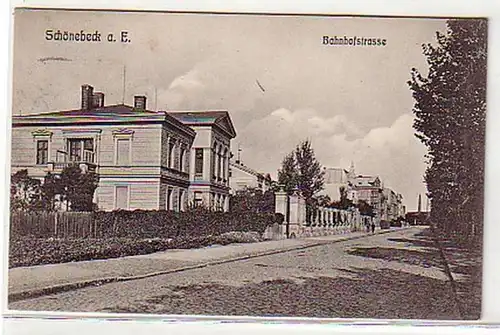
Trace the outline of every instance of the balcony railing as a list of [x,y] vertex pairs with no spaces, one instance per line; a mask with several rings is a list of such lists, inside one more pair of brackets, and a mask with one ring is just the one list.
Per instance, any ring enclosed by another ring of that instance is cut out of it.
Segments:
[[78,165],[82,170],[84,172],[96,172],[96,164],[86,161],[69,161],[65,162],[50,162],[47,164],[48,170],[49,172],[58,173],[62,172],[63,169],[67,167],[74,164]]
[[94,163],[95,161],[95,152],[88,150],[83,150],[83,162],[88,163]]

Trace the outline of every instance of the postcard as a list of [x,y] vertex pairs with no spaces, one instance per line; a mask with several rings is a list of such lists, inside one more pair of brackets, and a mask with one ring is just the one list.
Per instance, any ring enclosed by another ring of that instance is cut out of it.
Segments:
[[139,315],[227,317],[423,320],[477,320],[481,318],[484,203],[488,19],[481,17],[418,17],[252,14],[30,9],[15,10],[11,127],[8,307],[11,312],[67,312]]

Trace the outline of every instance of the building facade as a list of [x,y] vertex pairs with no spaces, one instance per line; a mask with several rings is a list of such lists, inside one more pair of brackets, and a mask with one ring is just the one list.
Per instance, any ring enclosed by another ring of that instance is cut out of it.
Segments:
[[[99,184],[93,200],[101,210],[126,209],[136,209],[183,210],[200,190],[194,171],[198,145],[207,135],[204,127],[197,129],[164,111],[154,112],[146,109],[146,96],[135,96],[133,107],[124,104],[104,106],[104,93],[98,92],[94,93],[90,85],[82,85],[81,107],[78,109],[13,117],[12,130],[12,173],[27,168],[29,176],[43,180],[48,172],[57,174],[70,164],[77,164],[85,171],[93,171],[99,175]],[[229,148],[229,139],[236,136],[232,127],[232,134],[221,136],[225,148]],[[215,174],[221,176],[217,183],[228,194],[221,169]],[[213,112],[197,112],[198,117],[205,116],[210,117]],[[224,118],[230,121],[228,112],[216,112],[224,114]],[[216,127],[212,127],[208,133],[217,133]],[[224,205],[219,209],[228,209]],[[211,192],[210,188],[204,192]]]
[[351,186],[356,195],[356,198],[358,202],[362,200],[369,204],[369,205],[373,207],[376,221],[379,222],[384,219],[383,216],[384,215],[383,194],[382,195],[383,189],[382,184],[380,178],[376,176],[367,176],[359,175],[351,179]]
[[260,190],[264,192],[268,191],[272,185],[272,181],[270,177],[258,172],[251,168],[238,161],[232,162],[231,160],[230,165],[230,183],[231,193],[233,194],[238,191],[251,188]]
[[169,114],[176,119],[191,128],[197,133],[191,149],[190,187],[189,201],[197,205],[202,205],[219,210],[229,211],[229,196],[230,192],[229,179],[229,163],[231,156],[231,149],[230,142],[236,135],[235,129],[227,111],[212,111],[210,112],[170,112]]

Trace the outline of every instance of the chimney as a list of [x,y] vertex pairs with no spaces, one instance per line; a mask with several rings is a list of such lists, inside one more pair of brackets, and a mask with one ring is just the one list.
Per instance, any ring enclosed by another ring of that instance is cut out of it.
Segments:
[[83,84],[81,88],[81,109],[84,110],[89,110],[92,108],[93,102],[93,87],[87,84]]
[[100,92],[97,92],[93,94],[93,107],[96,108],[100,108],[104,107],[104,93]]
[[145,110],[146,108],[146,96],[134,96],[134,108],[137,109]]

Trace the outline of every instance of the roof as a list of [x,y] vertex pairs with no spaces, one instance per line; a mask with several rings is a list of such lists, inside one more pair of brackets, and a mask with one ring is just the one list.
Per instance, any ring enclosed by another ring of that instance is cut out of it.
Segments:
[[265,177],[263,174],[256,171],[251,168],[240,163],[230,162],[230,166],[238,169],[247,173],[251,174],[255,176],[264,178]]
[[123,104],[116,104],[87,110],[77,109],[51,112],[17,116],[13,116],[13,126],[34,125],[54,125],[97,124],[106,123],[110,124],[137,123],[146,123],[167,122],[187,133],[194,135],[196,133],[191,128],[170,115],[164,111],[156,111],[142,110]]
[[65,110],[26,115],[22,116],[24,118],[28,118],[40,116],[51,116],[55,117],[68,116],[76,116],[84,114],[87,115],[99,115],[106,112],[106,115],[135,115],[139,114],[144,115],[155,115],[159,113],[147,110],[138,110],[131,106],[123,104],[116,104],[102,107],[93,108],[87,111],[80,109]]
[[354,187],[380,187],[375,184],[380,184],[380,180],[378,176],[367,176],[359,175],[354,178],[352,182]]
[[236,132],[228,112],[226,111],[169,111],[168,113],[175,118],[180,121],[184,124],[191,126],[214,126],[218,127],[221,131],[225,132],[230,138],[236,137]]

